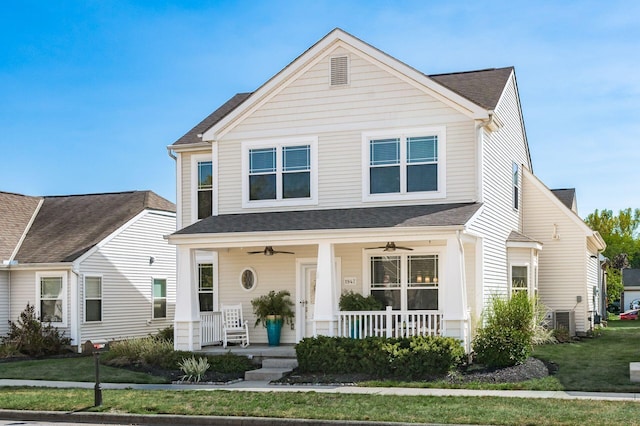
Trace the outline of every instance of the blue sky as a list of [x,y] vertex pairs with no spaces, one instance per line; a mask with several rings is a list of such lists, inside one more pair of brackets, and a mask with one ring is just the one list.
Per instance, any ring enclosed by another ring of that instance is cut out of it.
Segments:
[[403,1],[106,1],[25,1],[3,2],[0,25],[0,190],[31,195],[56,195],[150,189],[175,202],[175,166],[165,148],[234,94],[254,90],[337,26],[425,73],[431,74],[515,65],[535,174],[550,188],[576,187],[580,215],[584,217],[595,209],[640,207],[637,187],[640,183],[640,36],[640,1],[529,2]]

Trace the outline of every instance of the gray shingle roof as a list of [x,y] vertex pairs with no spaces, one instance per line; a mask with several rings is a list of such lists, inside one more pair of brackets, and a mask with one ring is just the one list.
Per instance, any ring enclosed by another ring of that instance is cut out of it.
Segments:
[[540,243],[540,242],[529,237],[525,235],[515,231],[512,231],[508,237],[507,240],[509,242],[513,242],[532,243]]
[[86,252],[136,215],[146,209],[175,212],[175,205],[167,200],[150,191],[133,191],[129,192],[63,196],[47,196],[16,256],[19,263],[49,263],[73,261]]
[[4,260],[8,260],[19,242],[41,199],[40,197],[34,197],[4,192],[0,192],[0,262]]
[[428,76],[432,79],[462,96],[484,108],[491,110],[495,109],[505,87],[509,77],[515,68],[506,66],[505,68],[496,68],[474,71],[434,75]]
[[477,212],[482,204],[476,203],[452,204],[376,207],[365,208],[313,210],[235,214],[212,216],[206,218],[175,233],[177,235],[255,232],[306,230],[335,230],[339,229],[413,227],[444,226],[463,226]]
[[564,205],[570,209],[572,209],[575,201],[576,193],[575,188],[568,188],[566,189],[552,189],[551,191]]
[[251,93],[239,93],[234,96],[217,109],[175,142],[173,145],[179,145],[199,143],[203,141],[198,135],[203,133],[214,125],[232,111],[251,95]]
[[636,269],[625,268],[623,271],[623,286],[640,286],[640,269]]

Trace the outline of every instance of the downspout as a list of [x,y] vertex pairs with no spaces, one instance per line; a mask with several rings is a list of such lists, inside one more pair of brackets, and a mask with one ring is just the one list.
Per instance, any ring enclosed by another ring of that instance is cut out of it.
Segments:
[[[72,323],[70,328],[71,332],[70,331],[72,341],[75,341],[77,351],[80,352],[82,347],[81,338],[82,334],[81,330],[80,315],[80,294],[79,285],[81,273],[77,269],[75,263],[72,266],[71,271],[76,277],[75,281],[75,285],[74,292],[72,289],[72,299],[71,303],[72,311],[71,315]],[[73,329],[75,324],[75,330]]]

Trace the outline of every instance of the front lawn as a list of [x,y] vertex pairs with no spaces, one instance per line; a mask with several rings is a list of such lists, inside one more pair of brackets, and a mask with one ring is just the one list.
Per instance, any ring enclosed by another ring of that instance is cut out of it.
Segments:
[[557,365],[558,369],[554,376],[565,390],[612,392],[640,392],[640,383],[631,383],[629,379],[629,362],[640,362],[640,321],[631,321],[609,320],[607,328],[598,331],[596,337],[583,339],[578,342],[553,345],[542,345],[534,348],[534,356],[547,362],[551,362]]

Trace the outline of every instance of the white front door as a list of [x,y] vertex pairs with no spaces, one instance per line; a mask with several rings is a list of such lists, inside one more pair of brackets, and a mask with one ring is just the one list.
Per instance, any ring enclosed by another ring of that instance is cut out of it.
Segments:
[[312,337],[315,335],[314,324],[315,297],[316,285],[316,265],[312,266],[308,266],[304,267],[304,293],[302,301],[304,314],[304,331],[302,334],[303,337]]

